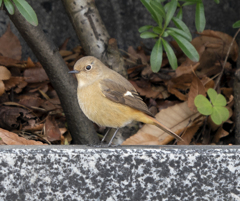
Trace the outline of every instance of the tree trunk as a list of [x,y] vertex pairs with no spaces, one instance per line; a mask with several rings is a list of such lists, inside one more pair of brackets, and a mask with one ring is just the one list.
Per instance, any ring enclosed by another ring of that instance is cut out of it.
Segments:
[[62,1],[75,29],[82,46],[88,56],[89,55],[94,56],[99,59],[108,66],[125,77],[127,77],[126,71],[124,67],[124,62],[122,57],[118,50],[117,43],[115,39],[111,39],[104,24],[103,23],[95,4],[93,0],[62,0]]
[[62,107],[66,116],[67,121],[69,130],[72,136],[74,144],[94,144],[99,142],[98,138],[92,124],[85,116],[80,109],[77,99],[77,84],[75,79],[68,72],[69,70],[57,49],[53,44],[45,35],[40,27],[40,26],[35,27],[28,23],[25,19],[15,7],[15,12],[13,15],[9,15],[10,18],[19,31],[42,65],[46,72],[61,101]]

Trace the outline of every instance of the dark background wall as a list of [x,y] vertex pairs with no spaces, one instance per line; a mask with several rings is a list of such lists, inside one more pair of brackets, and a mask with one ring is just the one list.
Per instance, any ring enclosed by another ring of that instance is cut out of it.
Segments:
[[[155,25],[151,17],[139,0],[95,0],[97,7],[111,37],[116,38],[121,49],[127,50],[128,46],[132,46],[136,47],[143,42],[147,47],[152,48],[154,41],[150,39],[148,40],[143,40],[139,37],[138,28],[144,25],[151,24]],[[41,26],[44,32],[52,39],[56,46],[60,46],[65,40],[70,37],[70,40],[67,47],[70,49],[81,43],[79,42],[69,19],[60,0],[27,0],[36,12]],[[204,0],[206,19],[206,29],[210,29],[224,32],[233,36],[236,30],[232,28],[232,25],[235,21],[240,20],[239,9],[240,11],[240,1],[232,0],[220,0],[220,4],[215,4],[213,0]],[[194,36],[196,31],[195,26],[195,6],[189,6],[184,11],[184,21],[189,26],[192,33]],[[23,48],[23,59],[26,59],[29,55],[32,59],[35,57],[24,41],[14,26],[15,25],[11,25],[12,30],[19,38]],[[4,11],[0,11],[0,36],[4,33],[10,20]]]

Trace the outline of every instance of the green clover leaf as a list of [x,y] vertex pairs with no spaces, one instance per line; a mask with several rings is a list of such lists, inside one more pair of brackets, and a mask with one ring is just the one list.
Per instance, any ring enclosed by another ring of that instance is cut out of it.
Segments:
[[213,109],[213,111],[211,115],[211,118],[215,124],[219,125],[223,122],[227,120],[229,116],[229,112],[227,108],[226,107],[218,106],[214,106]]
[[215,124],[219,125],[221,124],[229,118],[229,112],[227,108],[225,107],[227,103],[226,99],[225,98],[222,94],[217,94],[217,93],[214,89],[210,88],[211,89],[208,89],[207,93],[210,99],[210,102],[205,96],[201,95],[197,95],[195,98],[194,103],[200,113],[204,115],[211,115],[211,118]]
[[208,115],[212,114],[212,106],[208,99],[204,96],[200,94],[199,96],[198,94],[194,100],[194,103],[197,108],[197,109],[200,113],[204,115]]

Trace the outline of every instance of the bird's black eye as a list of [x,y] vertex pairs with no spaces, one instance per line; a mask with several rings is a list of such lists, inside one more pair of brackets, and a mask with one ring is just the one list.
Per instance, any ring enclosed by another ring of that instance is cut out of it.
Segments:
[[84,68],[86,68],[86,70],[91,70],[92,66],[90,65],[88,65]]

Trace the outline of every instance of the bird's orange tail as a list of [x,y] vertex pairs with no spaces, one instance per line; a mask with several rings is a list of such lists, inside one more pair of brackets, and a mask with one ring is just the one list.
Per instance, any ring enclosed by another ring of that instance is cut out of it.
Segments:
[[154,125],[161,129],[173,137],[179,141],[183,141],[183,139],[172,131],[162,124],[155,119],[155,118],[148,116],[148,118],[149,118],[153,121],[153,125]]

